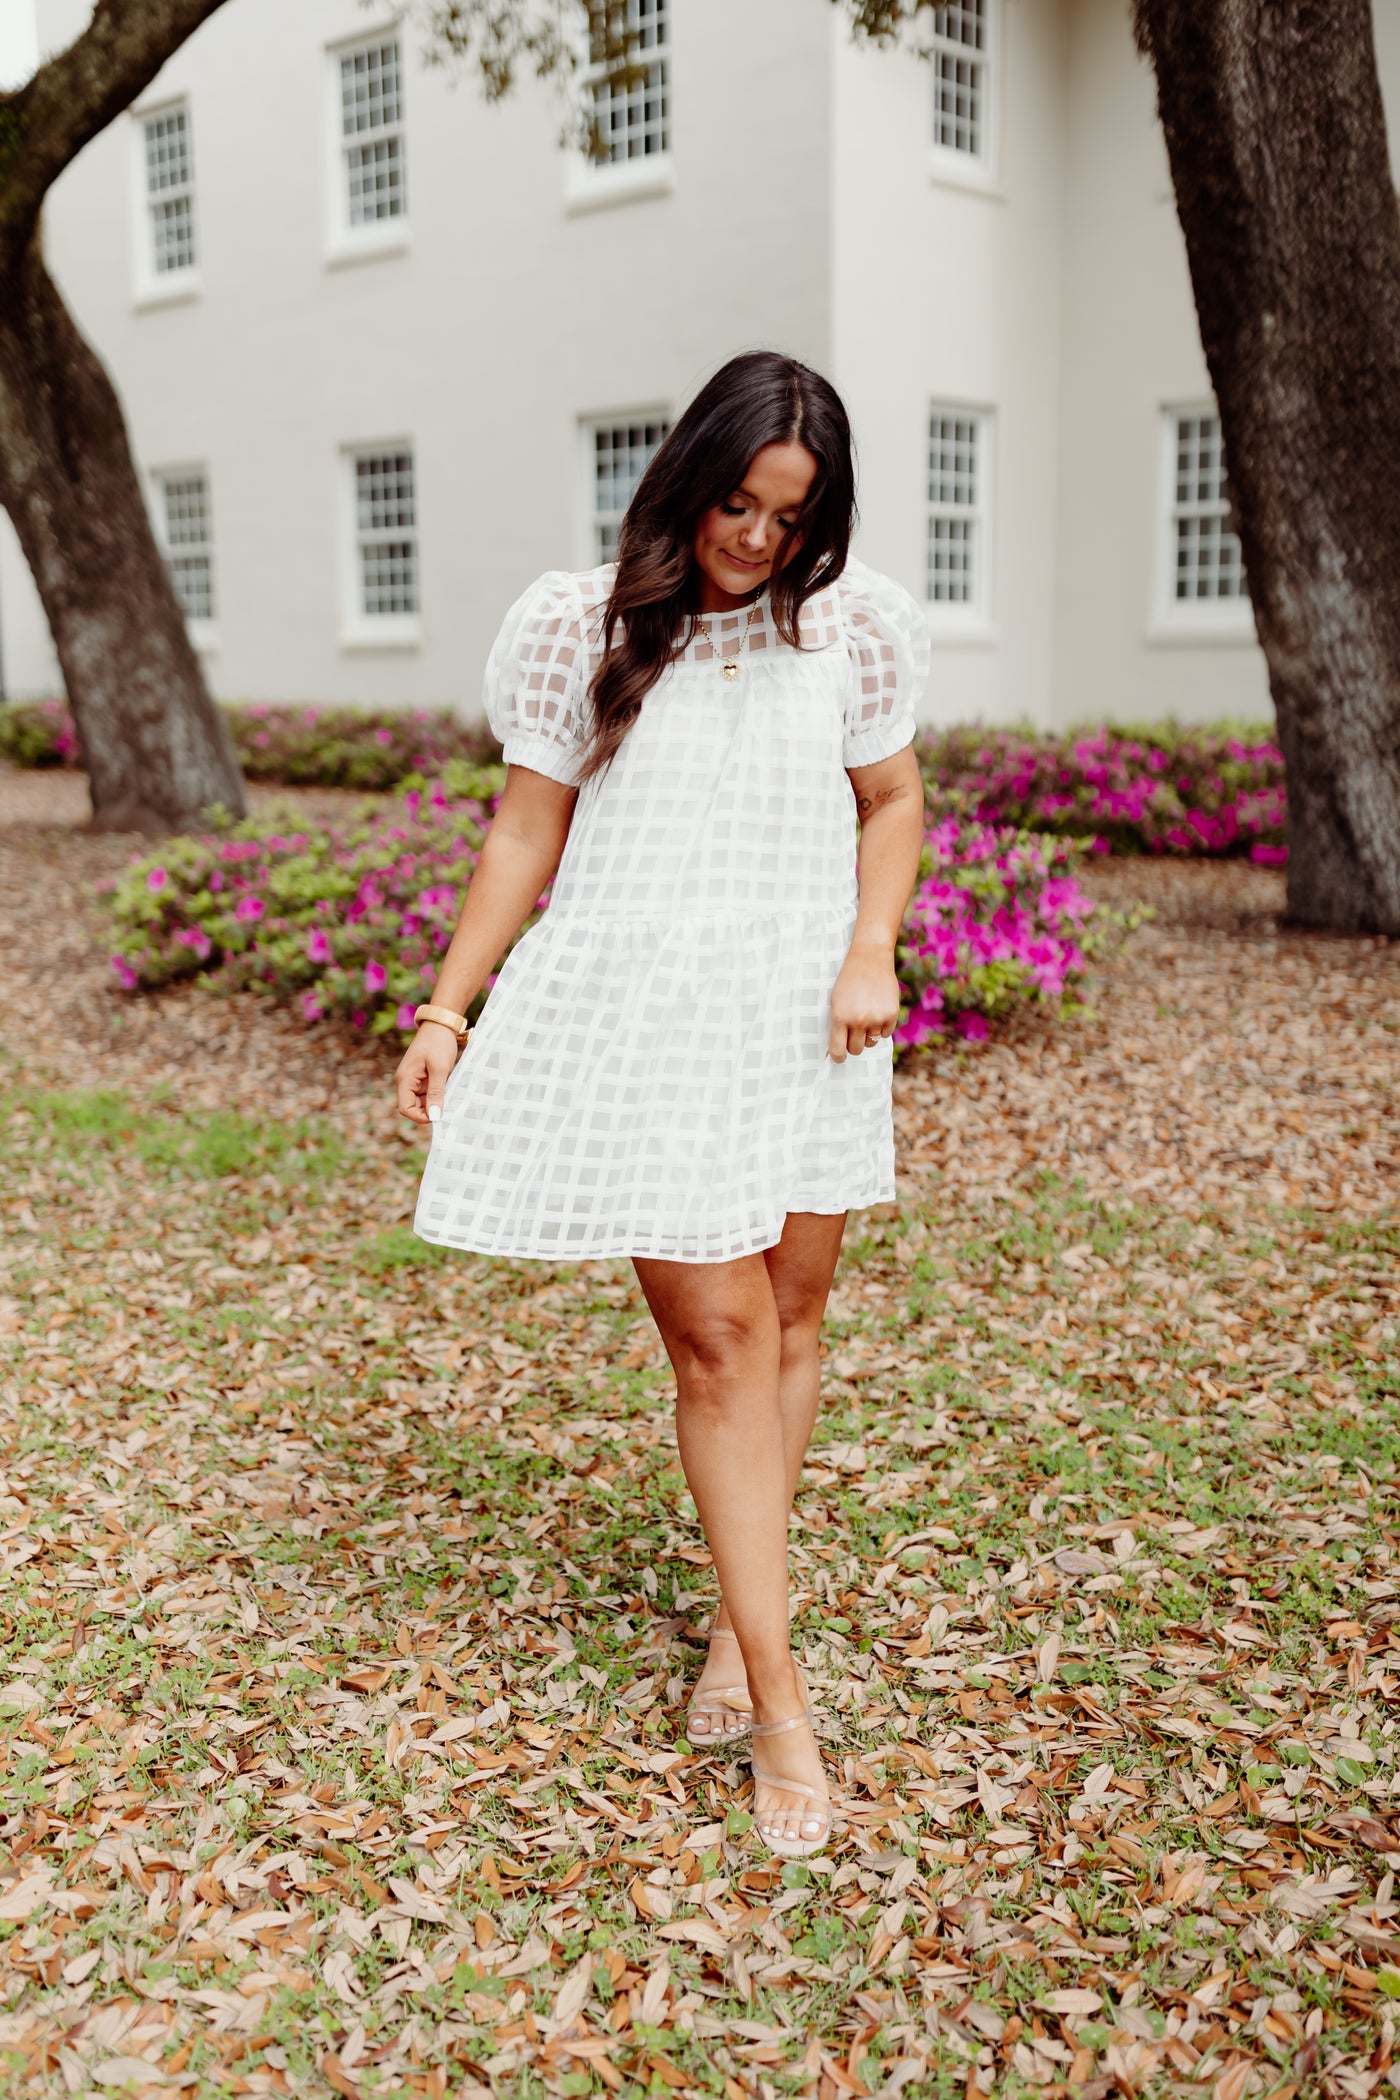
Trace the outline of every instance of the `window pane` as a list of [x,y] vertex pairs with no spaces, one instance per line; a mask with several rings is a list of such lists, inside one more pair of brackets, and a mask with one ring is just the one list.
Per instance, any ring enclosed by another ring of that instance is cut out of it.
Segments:
[[356,460],[356,493],[357,527],[360,532],[379,532],[412,527],[415,523],[413,462],[410,453],[399,452],[395,454],[362,456]]
[[615,558],[622,519],[646,467],[670,428],[664,418],[642,419],[593,426],[593,481],[591,506],[594,512],[596,558],[601,563]]
[[928,598],[936,604],[976,606],[980,601],[979,557],[981,542],[980,418],[974,414],[935,409],[930,415],[928,472],[929,528],[928,563]]
[[345,54],[341,60],[342,130],[346,138],[396,125],[403,120],[398,41],[394,40]]
[[[667,0],[628,0],[629,61],[592,82],[594,121],[593,158],[603,164],[621,163],[668,151],[669,77],[667,51],[669,34]],[[606,46],[596,33],[593,41],[594,64],[607,65]]]
[[212,564],[209,554],[174,555],[169,564],[172,584],[186,620],[213,620]]
[[191,201],[187,195],[158,201],[151,206],[153,259],[156,275],[192,268],[194,261],[193,223]]
[[929,597],[933,602],[967,604],[975,602],[975,571],[974,567],[976,522],[971,519],[934,515],[929,520]]
[[417,564],[416,543],[410,540],[371,542],[361,547],[362,609],[367,617],[415,614],[418,608]]
[[1172,499],[1172,591],[1177,602],[1237,601],[1247,595],[1240,543],[1230,524],[1230,494],[1219,415],[1208,412],[1174,417]]
[[163,477],[158,481],[162,533],[172,585],[187,620],[212,620],[214,613],[211,508],[207,476],[199,472]]
[[361,614],[369,619],[416,614],[419,610],[414,465],[410,451],[360,455],[355,461],[355,514]]
[[168,547],[204,546],[210,539],[210,521],[207,483],[202,475],[166,479],[163,485],[165,508],[165,536]]
[[406,201],[402,140],[397,134],[346,148],[349,219],[352,224],[363,224],[405,215]]
[[936,38],[962,45],[972,50],[983,51],[986,47],[986,20],[987,0],[950,0],[950,4],[937,4],[933,10],[933,31]]
[[955,0],[955,4],[938,5],[933,8],[934,138],[938,146],[977,158],[984,152],[988,37],[987,10],[991,0]]
[[146,120],[145,128],[146,164],[148,193],[154,196],[166,191],[188,187],[192,179],[192,163],[187,112],[182,108]]
[[977,500],[976,451],[977,445],[977,424],[976,419],[935,415],[931,423],[929,500],[934,503],[973,508]]

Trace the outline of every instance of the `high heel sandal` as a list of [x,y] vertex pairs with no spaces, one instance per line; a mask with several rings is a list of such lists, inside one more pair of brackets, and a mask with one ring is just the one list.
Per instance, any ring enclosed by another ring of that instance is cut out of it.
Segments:
[[[747,1684],[722,1687],[708,1687],[691,1700],[686,1709],[687,1735],[690,1741],[705,1744],[732,1741],[749,1732],[753,1722],[752,1705],[737,1707],[731,1703],[735,1699],[748,1700]],[[695,1718],[702,1718],[725,1725],[705,1729],[699,1736],[693,1733],[688,1723]],[[731,1627],[714,1627],[706,1636],[709,1643],[720,1637],[738,1642]]]
[[[755,1804],[759,1785],[763,1785],[801,1796],[811,1802],[822,1801],[821,1812],[814,1811],[803,1814],[804,1835],[797,1837],[772,1832],[772,1824],[792,1812],[786,1809],[774,1811],[766,1828],[755,1807],[754,1826],[765,1844],[778,1856],[788,1858],[809,1857],[823,1850],[832,1835],[834,1816],[829,1795],[824,1801],[815,1786],[762,1770],[755,1756],[751,1755],[751,1768],[755,1784]],[[808,1704],[802,1714],[777,1722],[752,1724],[751,1732],[754,1739],[786,1733],[805,1725],[812,1729],[815,1741],[814,1713]],[[802,1688],[806,1699],[805,1681]]]

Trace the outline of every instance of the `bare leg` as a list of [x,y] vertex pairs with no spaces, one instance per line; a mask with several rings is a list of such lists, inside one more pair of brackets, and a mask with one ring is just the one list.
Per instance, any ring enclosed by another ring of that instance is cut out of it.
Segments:
[[[806,1264],[777,1261],[778,1283],[760,1255],[722,1264],[687,1264],[637,1259],[637,1274],[677,1375],[679,1448],[745,1666],[757,1720],[783,1720],[802,1710],[803,1700],[789,1645],[787,1530],[792,1491],[816,1411],[816,1331],[839,1244],[841,1220],[820,1220],[816,1237],[799,1224],[793,1231],[793,1245],[819,1236],[826,1276],[818,1291],[796,1285]],[[770,1771],[824,1791],[825,1782],[815,1741],[805,1728],[767,1740],[764,1759]],[[810,1833],[818,1803],[785,1794],[780,1784],[760,1788],[755,1810],[792,1838]],[[783,1406],[784,1352],[779,1290],[795,1334],[805,1330],[806,1344],[794,1341],[787,1353],[788,1407]]]
[[[839,1254],[847,1215],[793,1213],[788,1216],[781,1241],[763,1254],[773,1288],[780,1329],[779,1405],[782,1417],[789,1506],[794,1499],[819,1408],[820,1392],[820,1331]],[[733,1643],[724,1642],[714,1647],[697,1683],[697,1690],[743,1682]],[[732,1624],[723,1595],[715,1623],[726,1628]],[[705,1737],[704,1724],[697,1718],[697,1741]],[[719,1726],[713,1731],[717,1739],[724,1733]]]

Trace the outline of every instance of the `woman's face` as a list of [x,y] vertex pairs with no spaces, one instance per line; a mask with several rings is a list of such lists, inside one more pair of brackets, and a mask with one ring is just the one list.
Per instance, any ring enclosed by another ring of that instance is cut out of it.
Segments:
[[802,508],[817,472],[817,459],[798,442],[782,442],[762,447],[750,462],[741,486],[699,518],[693,552],[702,577],[701,610],[720,611],[751,596],[771,576],[782,539]]

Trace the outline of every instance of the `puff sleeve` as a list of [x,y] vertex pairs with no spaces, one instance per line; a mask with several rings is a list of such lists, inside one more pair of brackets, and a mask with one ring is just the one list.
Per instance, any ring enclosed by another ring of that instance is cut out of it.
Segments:
[[851,670],[843,743],[843,766],[853,768],[874,764],[899,752],[913,740],[917,727],[916,712],[928,681],[931,647],[926,616],[921,606],[905,588],[858,561],[849,561],[837,585]]
[[503,745],[505,761],[537,771],[566,786],[574,786],[587,739],[587,654],[585,646],[583,601],[577,579],[567,572],[551,571],[536,580],[509,609],[487,661],[483,699],[490,726]]

